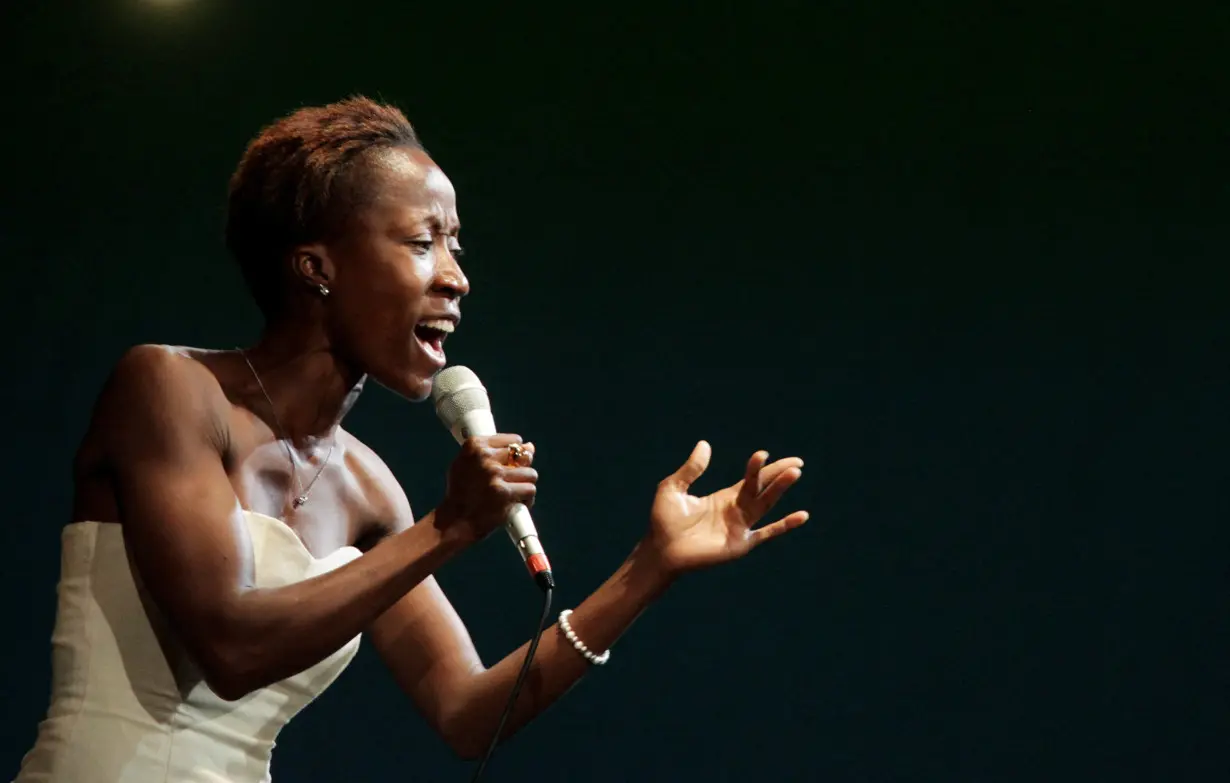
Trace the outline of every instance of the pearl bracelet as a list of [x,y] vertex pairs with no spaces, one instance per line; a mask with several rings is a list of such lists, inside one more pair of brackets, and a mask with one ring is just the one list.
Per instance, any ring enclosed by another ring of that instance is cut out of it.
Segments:
[[609,649],[600,655],[594,653],[580,640],[568,621],[568,617],[572,614],[572,610],[567,609],[560,612],[558,623],[565,636],[578,652],[593,665],[603,665],[607,663],[610,655]]

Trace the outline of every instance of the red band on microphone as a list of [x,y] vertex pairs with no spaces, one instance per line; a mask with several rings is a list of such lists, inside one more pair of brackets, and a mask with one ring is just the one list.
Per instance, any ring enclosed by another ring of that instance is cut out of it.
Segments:
[[550,571],[551,569],[549,562],[545,554],[532,554],[526,560],[526,565],[531,574],[537,574],[543,572]]

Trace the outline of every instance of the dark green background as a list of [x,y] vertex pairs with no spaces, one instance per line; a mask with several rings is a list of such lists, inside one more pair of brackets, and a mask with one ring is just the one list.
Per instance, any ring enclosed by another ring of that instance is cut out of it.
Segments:
[[[178,12],[125,0],[5,4],[4,17],[3,201],[0,222],[7,345],[3,599],[5,696],[0,769],[14,771],[46,704],[60,527],[69,513],[71,456],[107,367],[129,343],[153,341],[225,347],[254,338],[259,321],[220,245],[226,179],[250,135],[293,107],[362,92],[402,105],[458,188],[474,291],[451,357],[476,369],[491,388],[500,424],[536,441],[543,482],[536,517],[561,577],[560,608],[574,605],[618,564],[643,530],[651,489],[704,436],[716,446],[706,490],[734,480],[752,449],[804,455],[810,470],[788,505],[812,509],[813,523],[740,563],[688,579],[641,619],[596,673],[498,754],[490,780],[1159,781],[1228,779],[1227,591],[1228,289],[1227,250],[1230,13],[1224,4],[732,2],[549,6],[466,3],[188,1]],[[274,767],[280,781],[465,780],[470,767],[450,759],[366,648],[345,676],[283,732]],[[525,638],[538,612],[536,593],[500,536],[451,563],[439,576],[490,662]],[[353,428],[391,463],[420,512],[434,505],[454,447],[429,410],[372,389],[353,415]]]

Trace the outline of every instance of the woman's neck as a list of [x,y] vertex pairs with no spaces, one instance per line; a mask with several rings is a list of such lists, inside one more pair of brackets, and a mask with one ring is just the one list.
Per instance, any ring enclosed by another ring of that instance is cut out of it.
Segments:
[[266,404],[272,404],[275,424],[283,430],[278,436],[289,438],[297,447],[309,447],[322,438],[331,437],[334,429],[356,401],[366,378],[337,357],[328,338],[318,324],[281,322],[267,326],[259,342],[243,352],[259,382],[257,392]]

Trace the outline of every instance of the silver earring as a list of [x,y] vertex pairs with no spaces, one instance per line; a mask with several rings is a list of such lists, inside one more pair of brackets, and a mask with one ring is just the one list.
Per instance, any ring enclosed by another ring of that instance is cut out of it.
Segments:
[[330,290],[325,283],[321,283],[318,285],[318,289],[322,297],[326,297],[330,295]]

